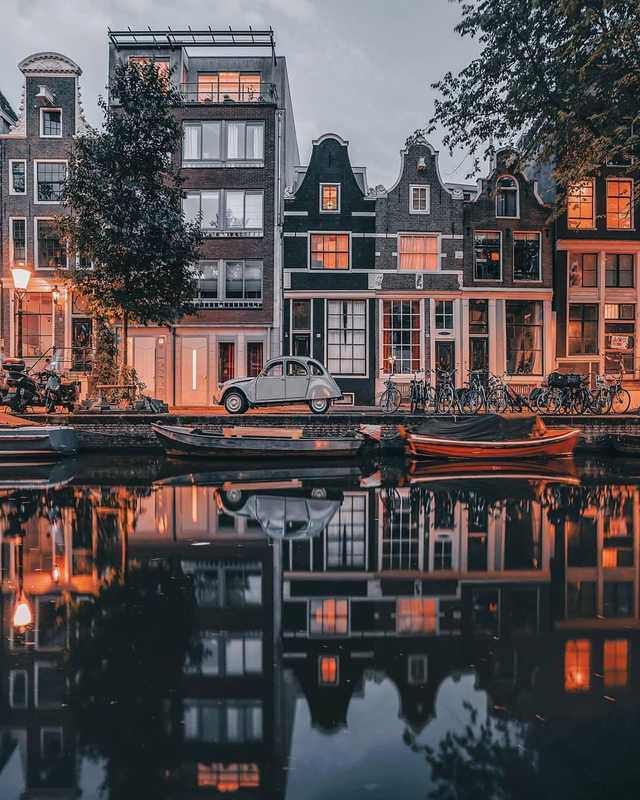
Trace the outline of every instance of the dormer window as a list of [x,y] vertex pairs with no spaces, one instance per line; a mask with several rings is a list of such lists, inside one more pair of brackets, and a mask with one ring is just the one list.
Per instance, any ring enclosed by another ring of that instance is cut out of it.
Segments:
[[430,185],[411,185],[409,192],[409,210],[411,214],[430,214]]
[[58,109],[41,108],[40,113],[40,136],[43,138],[62,138],[62,111]]
[[322,183],[320,186],[320,211],[324,213],[340,213],[340,184],[336,183]]
[[518,184],[516,180],[510,176],[506,176],[498,179],[496,189],[496,217],[509,218],[515,218],[519,217],[519,193]]

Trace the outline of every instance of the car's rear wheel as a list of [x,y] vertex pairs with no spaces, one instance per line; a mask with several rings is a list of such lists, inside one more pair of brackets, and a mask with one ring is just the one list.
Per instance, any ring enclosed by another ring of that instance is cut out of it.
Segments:
[[323,414],[327,412],[331,404],[331,400],[327,398],[316,398],[308,402],[311,411],[315,414]]
[[230,414],[243,414],[247,409],[248,405],[246,399],[242,393],[233,389],[225,395],[224,402],[225,411]]

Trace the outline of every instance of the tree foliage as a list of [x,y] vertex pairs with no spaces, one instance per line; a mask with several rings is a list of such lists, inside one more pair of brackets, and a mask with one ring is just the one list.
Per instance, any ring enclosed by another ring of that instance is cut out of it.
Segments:
[[[481,160],[492,156],[499,145],[518,144],[523,164],[534,157],[554,164],[560,200],[568,187],[599,172],[608,160],[620,161],[620,154],[637,153],[640,136],[640,124],[631,132],[631,123],[637,119],[640,90],[640,4],[635,0],[452,0],[461,4],[461,20],[455,30],[462,36],[475,40],[480,48],[476,57],[456,75],[450,72],[431,86],[439,92],[428,130],[441,126],[445,129],[444,143],[451,151],[461,148],[474,155],[474,174],[479,171]],[[630,174],[637,174],[638,163],[629,167]]]
[[145,65],[118,65],[110,87],[111,107],[103,97],[98,101],[105,117],[102,130],[92,130],[76,139],[70,158],[63,199],[72,214],[59,220],[59,226],[72,251],[80,253],[93,264],[93,269],[71,268],[70,282],[86,299],[94,312],[108,319],[124,318],[140,324],[170,324],[190,310],[194,292],[193,274],[189,266],[196,258],[201,236],[198,224],[186,223],[182,216],[180,178],[171,158],[180,144],[181,128],[173,112],[181,98],[151,62]]

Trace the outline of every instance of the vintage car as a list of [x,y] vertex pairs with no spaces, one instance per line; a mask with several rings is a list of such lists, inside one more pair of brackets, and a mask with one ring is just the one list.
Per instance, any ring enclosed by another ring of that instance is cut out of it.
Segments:
[[214,404],[223,405],[229,414],[242,414],[249,408],[262,405],[306,402],[313,413],[320,414],[327,412],[334,400],[342,398],[342,392],[333,378],[319,362],[307,357],[291,357],[285,356],[270,360],[258,376],[230,380],[220,385],[214,397]]

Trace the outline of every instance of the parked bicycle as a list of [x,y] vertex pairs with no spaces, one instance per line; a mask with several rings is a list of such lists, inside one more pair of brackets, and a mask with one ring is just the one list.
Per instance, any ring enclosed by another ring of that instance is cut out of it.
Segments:
[[489,392],[486,401],[487,410],[497,413],[503,413],[508,410],[513,412],[534,411],[527,397],[517,392],[506,380],[506,374],[501,377],[491,375],[489,382]]
[[393,413],[398,410],[401,402],[401,396],[400,391],[393,380],[393,376],[390,374],[384,382],[385,388],[380,397],[379,402],[380,408],[386,413]]

